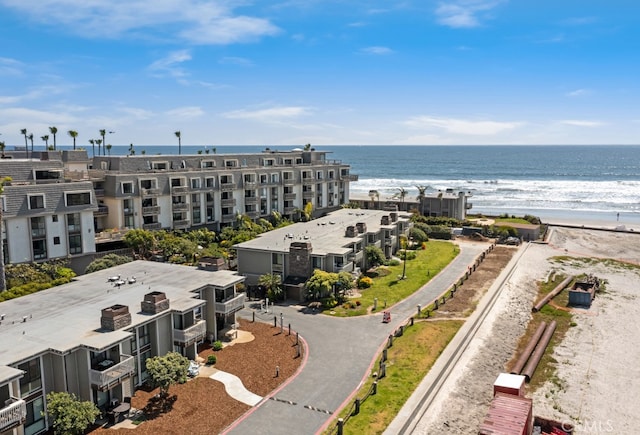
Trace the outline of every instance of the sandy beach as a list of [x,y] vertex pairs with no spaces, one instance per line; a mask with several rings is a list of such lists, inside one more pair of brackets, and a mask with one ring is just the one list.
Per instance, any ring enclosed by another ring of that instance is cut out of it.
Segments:
[[[573,319],[577,325],[570,329],[563,342],[554,349],[557,379],[547,381],[539,390],[526,394],[534,400],[534,414],[573,424],[577,433],[636,433],[640,417],[635,407],[640,401],[640,368],[636,363],[640,358],[640,347],[635,345],[640,332],[640,303],[638,299],[640,284],[640,270],[611,262],[596,262],[587,266],[582,262],[558,262],[551,260],[555,256],[588,257],[603,259],[614,259],[640,265],[640,234],[575,228],[552,227],[548,238],[549,244],[530,244],[514,270],[499,301],[461,361],[456,372],[449,378],[428,414],[418,424],[415,433],[474,434],[485,415],[492,396],[492,384],[510,359],[531,317],[531,306],[536,297],[536,281],[544,280],[552,269],[567,275],[592,274],[606,281],[606,291],[596,297],[590,309],[580,310]],[[576,225],[600,228],[615,228],[615,222],[604,223],[584,220]]]

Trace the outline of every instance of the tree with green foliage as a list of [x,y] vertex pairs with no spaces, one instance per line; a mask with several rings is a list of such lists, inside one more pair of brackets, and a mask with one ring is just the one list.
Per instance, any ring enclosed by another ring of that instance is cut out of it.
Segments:
[[421,228],[413,227],[409,230],[409,236],[411,240],[415,243],[420,244],[429,240],[428,235]]
[[163,356],[158,356],[146,359],[146,368],[153,386],[160,388],[160,397],[167,397],[170,386],[179,383],[186,383],[189,364],[189,360],[185,357],[176,352],[170,352]]
[[65,392],[49,392],[46,397],[47,403],[46,412],[43,411],[43,415],[48,415],[53,421],[54,434],[82,434],[86,430],[88,426],[94,423],[100,412],[96,405],[90,401],[80,401],[74,394]]
[[123,240],[127,246],[133,249],[141,258],[148,258],[150,254],[154,249],[156,244],[156,240],[155,233],[148,230],[140,229],[131,229],[124,235]]
[[265,288],[267,292],[268,297],[272,300],[278,300],[283,299],[284,295],[284,291],[282,287],[282,280],[281,275],[272,273],[268,273],[260,276],[258,280],[258,284]]
[[428,188],[428,186],[419,185],[415,185],[418,190],[418,194],[417,199],[419,203],[419,205],[420,215],[424,215],[424,201],[426,197],[426,192]]
[[67,132],[70,137],[72,137],[73,141],[73,148],[75,151],[76,147],[76,139],[78,135],[78,132],[74,130],[70,130]]
[[386,259],[384,253],[380,247],[373,245],[367,245],[364,250],[365,259],[367,267],[376,267],[380,265],[384,264]]
[[401,187],[400,187],[396,189],[399,191],[394,195],[395,200],[396,199],[400,199],[401,203],[400,210],[404,210],[404,205],[405,197],[407,196],[408,192],[405,188]]
[[406,235],[402,234],[400,237],[400,244],[404,254],[403,257],[403,270],[402,274],[401,279],[406,279],[406,268],[407,256],[408,240]]
[[315,269],[313,274],[305,284],[305,288],[307,292],[307,297],[316,300],[331,295],[337,284],[342,281],[340,278],[338,273],[327,272],[319,269]]
[[53,126],[52,126],[48,128],[53,137],[53,149],[55,150],[57,149],[56,136],[58,131],[57,127]]
[[125,264],[132,261],[132,258],[122,255],[112,254],[108,254],[91,262],[86,268],[84,273],[90,273],[110,268],[118,265]]

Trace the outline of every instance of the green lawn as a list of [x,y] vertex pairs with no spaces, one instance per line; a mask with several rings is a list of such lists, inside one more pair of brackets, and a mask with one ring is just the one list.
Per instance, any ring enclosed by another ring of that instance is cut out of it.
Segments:
[[496,219],[495,220],[495,225],[498,226],[508,226],[509,223],[528,224],[530,224],[530,222],[524,219],[520,218],[498,218]]
[[359,290],[363,295],[351,301],[359,301],[360,305],[355,308],[346,308],[338,306],[324,312],[337,316],[346,317],[363,315],[367,314],[369,309],[373,309],[375,299],[377,298],[377,311],[381,311],[390,306],[406,298],[412,294],[450,263],[459,253],[459,247],[451,242],[430,240],[426,245],[426,249],[420,249],[416,251],[417,257],[406,262],[406,279],[401,279],[403,268],[403,262],[396,266],[389,266],[390,274],[386,276],[375,278],[371,288]]

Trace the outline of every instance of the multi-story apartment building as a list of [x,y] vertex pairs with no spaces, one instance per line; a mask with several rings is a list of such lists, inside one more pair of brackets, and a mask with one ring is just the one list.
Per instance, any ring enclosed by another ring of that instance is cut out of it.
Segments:
[[97,176],[96,189],[100,190],[99,201],[110,211],[97,221],[97,231],[113,228],[184,229],[196,227],[207,227],[215,230],[234,223],[239,215],[245,215],[255,220],[277,212],[286,217],[292,217],[310,202],[317,216],[336,209],[349,199],[349,183],[358,178],[349,173],[349,166],[338,161],[326,159],[326,151],[267,151],[249,154],[103,156],[94,158],[92,176]]
[[[236,323],[235,315],[244,305],[245,293],[236,293],[237,287],[245,278],[231,271],[211,272],[164,263],[136,261],[124,265],[82,276],[68,284],[0,303],[0,434],[29,435],[45,432],[53,422],[41,413],[47,409],[46,394],[53,391],[68,391],[83,400],[91,401],[104,411],[114,401],[122,401],[147,379],[146,362],[148,358],[176,351],[191,359],[196,357],[198,344],[219,337]],[[117,277],[126,283],[116,286],[113,282]]]
[[367,246],[372,245],[380,247],[389,259],[400,247],[400,235],[407,233],[411,225],[409,214],[404,212],[356,209],[341,209],[309,222],[302,222],[261,234],[257,238],[235,245],[238,263],[238,272],[246,277],[248,285],[256,285],[261,275],[273,273],[280,274],[289,298],[301,300],[303,296],[299,283],[306,281],[316,269],[332,272],[356,272],[367,268],[364,251]]
[[46,260],[54,258],[95,253],[94,216],[103,212],[98,206],[92,182],[88,180],[75,182],[67,182],[66,173],[84,167],[86,172],[87,163],[86,152],[65,152],[38,153],[39,159],[31,158],[22,158],[0,159],[0,175],[12,177],[11,183],[5,186],[2,201],[2,213],[3,217],[2,236],[5,262],[15,263]]
[[215,230],[235,223],[240,214],[255,220],[277,212],[286,217],[293,217],[311,203],[316,216],[336,209],[349,200],[349,184],[358,177],[351,174],[349,165],[326,158],[327,153],[320,151],[269,151],[249,154],[161,155],[101,156],[89,161],[85,150],[57,152],[35,152],[27,159],[23,152],[6,152],[8,159],[0,159],[0,175],[12,177],[13,181],[6,187],[2,205],[4,222],[2,237],[6,262],[16,263],[93,254],[107,243],[117,241],[130,229],[185,229],[206,227]]

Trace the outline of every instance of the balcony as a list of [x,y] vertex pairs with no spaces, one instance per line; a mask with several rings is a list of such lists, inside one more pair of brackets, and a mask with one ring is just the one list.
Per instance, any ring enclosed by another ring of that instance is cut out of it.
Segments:
[[188,210],[188,203],[184,202],[175,202],[177,203],[172,203],[172,206],[173,210]]
[[98,210],[94,211],[94,216],[103,216],[108,215],[109,210],[108,207],[109,206],[98,206]]
[[160,194],[160,189],[156,188],[142,188],[141,191],[142,196],[156,196]]
[[295,184],[295,179],[293,178],[289,178],[287,179],[283,179],[283,185],[290,186]]
[[290,206],[285,206],[284,209],[284,213],[287,214],[293,214],[296,209],[296,207]]
[[162,224],[158,222],[153,222],[155,223],[147,223],[143,224],[143,229],[146,230],[159,230],[162,228]]
[[173,223],[173,228],[176,229],[182,229],[189,228],[190,224],[190,221],[188,220],[174,220]]
[[145,206],[147,207],[142,207],[142,215],[155,215],[160,214],[160,206]]
[[296,194],[294,193],[285,193],[283,196],[285,201],[292,201],[296,199]]
[[307,199],[313,198],[315,195],[316,194],[312,191],[303,191],[302,196]]
[[0,432],[7,431],[20,425],[25,422],[27,413],[26,408],[26,401],[12,397],[5,402],[5,406],[0,409]]
[[312,177],[303,177],[302,180],[303,185],[308,185],[313,184],[317,181]]
[[247,204],[257,204],[259,200],[259,198],[254,196],[255,197],[244,197],[244,203]]
[[236,215],[234,214],[222,214],[221,218],[221,222],[224,223],[230,223],[235,222],[236,218]]
[[237,295],[232,296],[226,299],[221,302],[215,302],[215,306],[216,314],[220,314],[229,315],[234,313],[244,308],[245,295],[246,294],[242,293]]
[[253,210],[255,211],[246,211],[245,214],[246,215],[250,218],[252,219],[256,219],[260,217],[260,213],[261,212]]
[[121,382],[126,378],[132,376],[135,370],[135,362],[133,356],[125,355],[120,355],[120,361],[117,363],[111,360],[105,360],[96,365],[96,368],[90,370],[90,382],[93,387],[98,389],[104,391]]
[[105,195],[105,189],[99,189],[97,187],[94,191],[96,197],[104,197]]
[[235,184],[231,181],[232,182],[226,181],[228,182],[222,182],[220,183],[220,187],[222,191],[227,191],[232,190],[235,188]]
[[180,194],[189,192],[189,189],[191,189],[187,186],[172,186],[171,188],[171,192],[174,194]]
[[173,329],[173,338],[174,342],[183,343],[187,345],[197,341],[201,340],[205,337],[206,333],[206,322],[202,320],[195,324],[183,330],[179,329]]
[[232,207],[236,206],[236,200],[233,198],[228,198],[226,199],[221,199],[221,207]]
[[257,182],[255,181],[249,181],[245,180],[243,184],[243,186],[247,189],[253,189],[257,188]]

